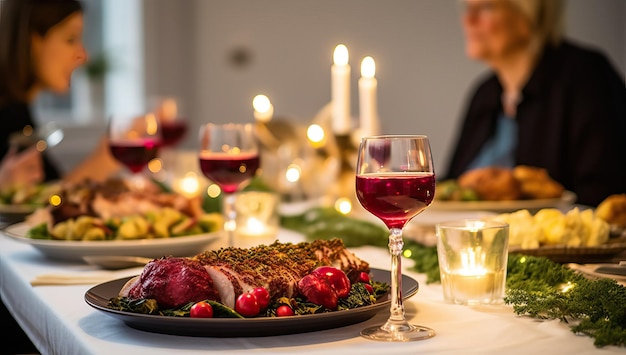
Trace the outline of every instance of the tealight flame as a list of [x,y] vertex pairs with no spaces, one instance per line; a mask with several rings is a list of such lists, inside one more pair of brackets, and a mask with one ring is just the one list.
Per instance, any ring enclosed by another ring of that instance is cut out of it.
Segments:
[[336,47],[333,54],[333,60],[335,65],[343,66],[348,64],[349,60],[349,55],[347,47],[343,44],[340,44],[336,46]]
[[180,182],[180,188],[184,194],[188,196],[192,196],[196,195],[199,189],[199,182],[196,174],[192,172],[188,172],[185,176]]
[[319,125],[317,124],[313,124],[308,127],[307,132],[307,136],[310,141],[314,143],[319,143],[323,141],[325,137],[325,133],[323,128]]
[[462,268],[459,273],[466,276],[471,276],[484,275],[486,271],[483,266],[484,264],[484,254],[481,247],[477,247],[475,248],[469,248],[464,251],[460,252]]
[[372,78],[375,76],[376,68],[375,62],[373,58],[369,56],[367,56],[362,60],[361,65],[361,76],[365,78]]
[[300,179],[301,175],[301,169],[298,165],[294,164],[290,164],[287,168],[286,172],[285,173],[285,177],[289,182],[294,183],[298,181]]
[[350,200],[347,198],[344,197],[337,199],[335,203],[335,209],[339,212],[345,215],[349,214],[351,212],[352,208],[352,204]]

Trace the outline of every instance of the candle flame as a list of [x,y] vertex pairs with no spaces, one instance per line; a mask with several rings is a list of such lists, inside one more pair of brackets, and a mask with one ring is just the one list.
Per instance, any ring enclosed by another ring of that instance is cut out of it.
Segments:
[[362,60],[361,65],[361,76],[365,78],[373,78],[375,75],[376,67],[375,62],[373,58],[369,56],[367,56]]
[[484,254],[481,247],[477,247],[475,248],[469,248],[466,250],[460,252],[462,269],[460,271],[461,275],[472,276],[483,275],[487,273],[483,266],[485,261],[484,258]]
[[266,95],[256,95],[253,100],[254,116],[256,120],[263,122],[267,122],[271,120],[273,115],[274,110],[272,105],[269,99]]
[[301,173],[301,169],[298,165],[294,164],[290,164],[287,169],[285,173],[285,177],[288,181],[293,183],[298,181],[300,179]]
[[180,187],[183,193],[184,194],[188,196],[192,196],[196,194],[198,192],[200,185],[199,187],[199,182],[197,177],[195,173],[189,171],[181,181],[180,183]]
[[347,47],[343,44],[340,44],[336,46],[336,47],[333,54],[333,60],[335,65],[341,65],[339,66],[347,65],[349,61],[349,55]]
[[253,107],[255,111],[262,113],[269,111],[271,104],[270,100],[269,99],[266,95],[256,95],[253,100]]
[[146,132],[150,135],[156,135],[158,132],[158,122],[155,115],[151,113],[145,116],[146,122]]
[[323,141],[325,137],[325,133],[322,127],[321,126],[316,124],[313,124],[308,127],[307,132],[307,136],[310,141],[316,143],[322,142]]
[[343,197],[338,199],[337,199],[335,203],[335,209],[342,214],[346,215],[350,213],[352,209],[352,204],[350,200],[347,198]]

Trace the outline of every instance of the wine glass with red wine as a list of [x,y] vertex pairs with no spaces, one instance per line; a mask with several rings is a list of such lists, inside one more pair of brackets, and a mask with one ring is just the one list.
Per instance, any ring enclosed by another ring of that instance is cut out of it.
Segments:
[[147,114],[130,116],[124,115],[113,115],[109,121],[108,134],[109,149],[113,157],[125,166],[136,176],[145,169],[149,162],[157,157],[158,152],[162,139],[160,125],[154,114],[149,113]]
[[223,211],[225,218],[224,228],[227,232],[229,245],[233,247],[235,227],[236,229],[235,193],[247,184],[256,173],[260,163],[258,145],[251,124],[215,124],[209,123],[201,127],[200,136],[200,143],[199,162],[201,170],[206,177],[221,187],[223,194]]
[[435,193],[435,178],[433,162],[428,137],[421,135],[388,135],[362,138],[359,149],[356,172],[356,191],[358,200],[365,209],[384,222],[390,231],[389,246],[391,257],[391,299],[390,316],[385,324],[361,330],[361,335],[370,339],[384,341],[409,341],[426,339],[435,336],[435,331],[429,328],[408,323],[404,314],[402,295],[402,282],[401,259],[403,246],[402,231],[405,224],[431,204]]
[[180,143],[187,133],[188,127],[187,120],[180,115],[178,111],[178,100],[172,97],[159,97],[151,99],[154,112],[161,125],[162,139],[162,148],[174,148]]

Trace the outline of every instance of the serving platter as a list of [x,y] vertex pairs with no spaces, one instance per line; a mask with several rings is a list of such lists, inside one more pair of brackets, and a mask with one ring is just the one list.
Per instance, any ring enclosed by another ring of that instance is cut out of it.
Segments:
[[524,209],[535,211],[545,208],[565,208],[573,205],[577,197],[575,193],[570,191],[565,191],[560,198],[546,199],[532,199],[522,200],[500,201],[449,201],[435,200],[429,207],[430,210],[448,211],[488,211],[502,213],[511,212]]
[[[268,336],[301,333],[335,328],[361,322],[371,318],[379,312],[390,307],[390,297],[389,293],[380,297],[376,304],[347,310],[308,315],[281,317],[234,318],[198,318],[149,315],[116,310],[107,307],[110,298],[117,297],[121,288],[131,277],[126,277],[97,285],[86,291],[84,299],[89,305],[109,316],[119,319],[129,327],[144,331],[164,334],[209,337],[245,337]],[[417,281],[403,274],[402,279],[403,300],[418,293],[419,286]],[[378,269],[371,269],[371,276],[373,280],[390,283],[390,271]]]
[[32,226],[24,222],[9,225],[2,233],[17,241],[29,244],[46,256],[53,259],[84,262],[83,256],[106,255],[122,255],[139,256],[151,258],[158,258],[164,256],[187,256],[194,255],[204,250],[208,245],[221,237],[222,231],[184,236],[180,236],[167,238],[149,239],[93,241],[79,241],[36,239],[28,238],[27,233]]
[[528,249],[524,249],[517,247],[509,247],[509,253],[513,253],[525,255],[545,257],[557,263],[589,263],[610,261],[618,255],[626,251],[626,235],[615,238],[611,238],[605,243],[599,246],[581,247],[569,247],[562,245],[547,245],[536,248]]

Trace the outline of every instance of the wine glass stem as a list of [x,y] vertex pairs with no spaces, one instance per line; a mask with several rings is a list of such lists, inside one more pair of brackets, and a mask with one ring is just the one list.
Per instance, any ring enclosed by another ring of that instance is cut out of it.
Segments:
[[228,246],[234,246],[234,235],[236,227],[236,214],[235,205],[236,197],[235,193],[224,193],[223,206],[223,212],[225,219],[224,228],[227,233],[228,241]]
[[402,283],[401,260],[401,256],[403,248],[402,229],[398,228],[390,228],[389,244],[388,244],[391,257],[391,303],[390,316],[387,325],[393,324],[395,326],[406,323],[404,312],[402,296]]

